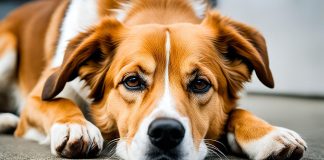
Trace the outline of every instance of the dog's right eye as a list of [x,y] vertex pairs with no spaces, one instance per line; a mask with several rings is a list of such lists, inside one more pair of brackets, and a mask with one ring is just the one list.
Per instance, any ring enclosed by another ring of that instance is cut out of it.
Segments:
[[133,91],[141,91],[145,89],[146,88],[146,84],[144,80],[138,75],[130,75],[132,76],[125,77],[123,81],[123,85],[124,85],[126,89]]

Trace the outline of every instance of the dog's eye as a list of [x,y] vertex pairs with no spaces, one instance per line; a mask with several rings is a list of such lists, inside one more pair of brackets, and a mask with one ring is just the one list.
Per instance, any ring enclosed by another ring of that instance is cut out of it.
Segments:
[[139,91],[144,90],[146,86],[145,82],[140,76],[136,75],[132,75],[132,76],[125,77],[123,81],[123,85],[124,85],[126,89],[134,91]]
[[202,78],[196,77],[198,78],[196,78],[189,83],[188,88],[191,92],[198,94],[202,94],[208,92],[211,87],[211,84],[206,80]]

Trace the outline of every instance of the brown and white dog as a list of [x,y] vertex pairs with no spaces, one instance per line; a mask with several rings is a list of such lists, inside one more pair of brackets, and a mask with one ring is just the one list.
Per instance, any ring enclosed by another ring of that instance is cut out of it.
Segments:
[[[249,82],[253,69],[264,85],[273,88],[274,84],[269,65],[265,40],[260,33],[253,28],[225,17],[210,9],[208,3],[201,0],[136,0],[116,2],[112,0],[48,0],[29,3],[12,12],[0,24],[0,87],[2,92],[9,94],[19,107],[20,118],[8,113],[0,114],[0,132],[18,124],[15,136],[50,144],[52,154],[72,158],[97,156],[103,148],[103,141],[118,138],[116,153],[120,158],[130,160],[159,159],[195,160],[204,159],[210,151],[210,145],[205,140],[218,140],[224,134],[227,138],[228,144],[233,152],[246,154],[250,159],[263,159],[268,158],[283,159],[288,158],[297,159],[301,158],[306,148],[306,144],[298,134],[291,130],[270,125],[247,111],[237,108],[238,95],[245,82]],[[88,105],[90,119],[86,120],[87,109]]]

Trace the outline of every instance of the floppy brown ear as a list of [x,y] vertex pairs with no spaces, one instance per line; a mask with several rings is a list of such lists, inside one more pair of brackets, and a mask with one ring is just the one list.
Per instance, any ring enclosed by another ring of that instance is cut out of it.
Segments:
[[[260,81],[266,86],[270,88],[274,88],[274,83],[271,71],[269,67],[269,63],[267,50],[266,43],[262,35],[258,31],[253,28],[241,23],[237,22],[225,17],[226,18],[222,17],[219,13],[211,11],[206,17],[202,24],[205,25],[211,29],[215,35],[216,48],[223,54],[227,61],[230,61],[232,66],[238,65],[242,63],[246,64],[250,70],[254,69]],[[242,78],[248,81],[250,76],[246,76]],[[242,73],[241,73],[237,74],[242,76]]]
[[[120,30],[123,28],[122,24],[116,20],[111,18],[106,18],[98,25],[84,33],[80,33],[78,36],[71,40],[65,52],[64,59],[62,64],[57,71],[52,74],[46,81],[43,89],[42,96],[42,100],[49,100],[53,98],[59,94],[63,89],[66,83],[74,79],[78,76],[86,81],[86,83],[90,86],[91,90],[89,97],[96,99],[101,98],[103,90],[103,86],[100,86],[104,80],[105,71],[107,71],[115,48],[116,47]],[[84,69],[84,72],[79,72]]]

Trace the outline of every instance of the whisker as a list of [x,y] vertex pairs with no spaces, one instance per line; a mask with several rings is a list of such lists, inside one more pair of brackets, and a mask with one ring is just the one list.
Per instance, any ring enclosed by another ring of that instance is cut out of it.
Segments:
[[[113,150],[114,152],[115,147],[120,139],[121,138],[117,138],[115,139],[114,139],[110,141],[105,141],[104,143],[104,147],[101,153],[103,155],[111,156],[110,155]],[[108,155],[107,153],[108,151]]]
[[[216,152],[220,153],[221,155],[227,159],[228,159],[226,155],[222,152],[215,146],[209,143],[206,143],[207,147],[211,149]],[[217,153],[217,155],[218,155],[218,154]]]
[[[228,159],[227,157],[219,148],[212,144],[207,141],[209,141],[214,142],[221,145],[225,150],[227,152],[228,152],[227,148],[222,142],[212,139],[199,139],[201,140],[196,140],[199,142],[203,140],[206,145],[208,150],[214,154],[214,155],[217,154],[218,157],[222,159],[223,156],[226,159]],[[222,156],[222,157],[218,154],[217,153],[220,153]]]
[[213,146],[209,146],[214,148],[212,149],[216,149],[214,150],[218,151],[218,153],[219,153],[227,159],[228,159],[227,156],[216,147],[212,145]]
[[100,153],[109,159],[118,160],[124,160],[116,154],[117,143],[121,140],[124,139],[122,140],[127,140],[127,138],[117,138],[109,141],[105,141],[104,144],[104,148],[102,152]]
[[[209,148],[208,149],[208,153],[210,153],[217,156],[217,157],[222,159],[217,152]],[[213,156],[212,155],[212,157],[213,157]]]
[[109,157],[111,157],[119,159],[117,155],[116,154],[116,147],[118,146],[114,146],[114,148],[108,153],[112,155]]
[[221,145],[222,145],[222,146],[226,151],[227,152],[228,152],[227,147],[221,142],[216,140],[210,139],[204,139],[205,142],[206,140],[209,141],[215,142]]

